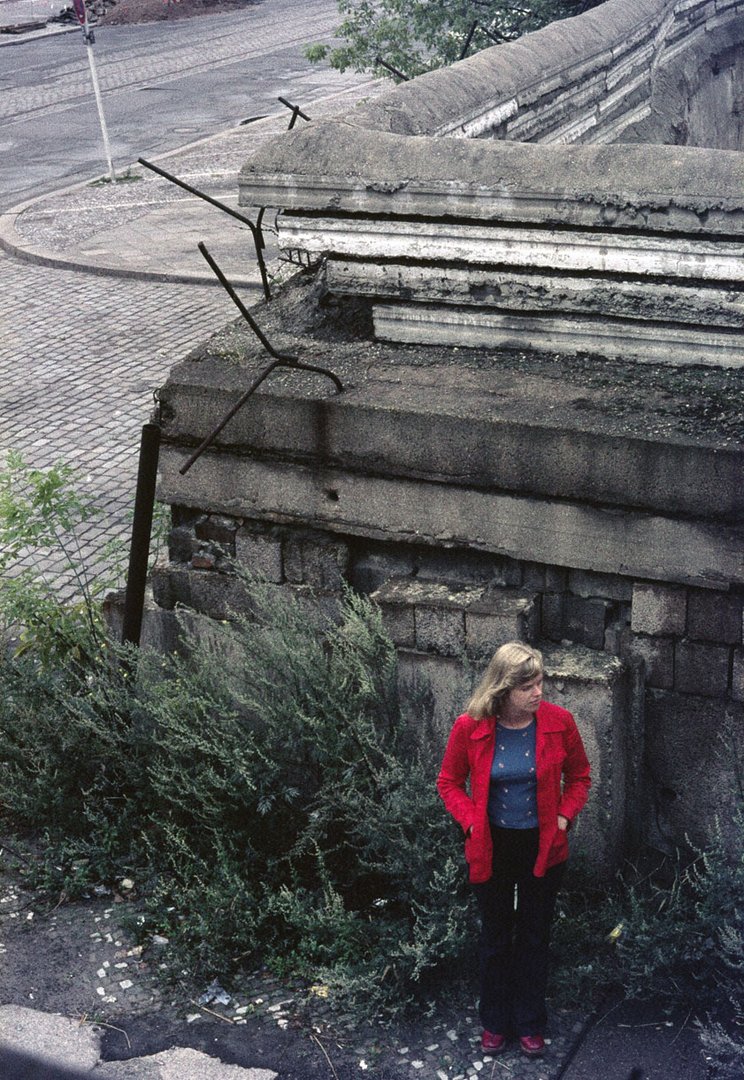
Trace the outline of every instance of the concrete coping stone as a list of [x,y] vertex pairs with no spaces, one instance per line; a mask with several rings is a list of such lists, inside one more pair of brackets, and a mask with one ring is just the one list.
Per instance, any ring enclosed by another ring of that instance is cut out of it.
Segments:
[[269,204],[288,211],[428,217],[455,220],[491,220],[631,230],[741,236],[744,232],[744,155],[734,151],[658,145],[549,145],[483,140],[456,140],[425,136],[415,138],[361,129],[344,120],[331,120],[283,135],[263,146],[244,164],[239,177],[241,205]]
[[465,126],[477,116],[517,97],[522,103],[537,99],[575,81],[585,82],[591,72],[605,69],[608,54],[622,56],[646,38],[652,39],[677,5],[679,0],[641,0],[630,5],[624,0],[607,0],[600,15],[593,11],[556,22],[523,38],[485,49],[455,64],[426,73],[397,86],[377,102],[357,106],[348,116],[349,121],[364,128],[406,135],[441,135]]
[[88,1072],[94,1068],[100,1057],[100,1030],[94,1026],[54,1013],[47,1013],[17,1005],[5,1005],[0,1008],[0,1047],[5,1049],[36,1058],[41,1064],[62,1069]]
[[608,653],[592,650],[587,647],[568,642],[557,646],[552,645],[541,648],[543,659],[545,675],[552,683],[559,683],[563,681],[597,684],[612,684],[625,675],[626,666],[621,659]]
[[523,591],[482,585],[465,585],[457,583],[406,577],[398,577],[387,580],[371,597],[382,606],[403,607],[418,607],[461,610],[481,614],[500,614],[506,611],[520,612],[530,607],[536,597]]

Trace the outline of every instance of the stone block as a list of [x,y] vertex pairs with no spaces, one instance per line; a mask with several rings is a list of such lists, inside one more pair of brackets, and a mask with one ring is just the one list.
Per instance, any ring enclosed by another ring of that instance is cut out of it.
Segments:
[[538,631],[540,608],[533,595],[528,593],[518,593],[513,590],[489,590],[482,598],[465,609],[465,631],[466,647],[469,654],[480,656],[487,653],[492,653],[504,642],[517,640],[527,642],[535,642]]
[[546,586],[546,568],[543,564],[528,563],[523,564],[522,580],[522,584],[525,588],[543,591]]
[[430,548],[417,550],[415,562],[418,575],[422,579],[447,583],[507,585],[507,569],[504,565],[506,561],[496,556],[470,551],[465,548],[451,548],[445,549]]
[[653,637],[635,634],[631,634],[625,646],[623,655],[632,661],[640,662],[643,666],[646,685],[657,689],[670,690],[674,688],[674,642],[668,638]]
[[151,575],[151,585],[155,604],[166,610],[171,610],[178,606],[184,606],[219,620],[232,619],[236,612],[244,612],[248,606],[245,585],[233,575],[206,570],[190,570],[178,566],[170,565],[163,568],[156,568]]
[[189,562],[194,552],[195,546],[195,537],[193,529],[186,526],[177,526],[170,530],[168,537],[168,551],[170,560],[174,562]]
[[207,541],[211,544],[219,546],[227,555],[235,556],[235,540],[239,525],[239,521],[224,515],[208,514],[195,524],[195,533],[197,540]]
[[601,598],[624,602],[631,602],[633,594],[633,583],[630,579],[617,575],[592,573],[581,570],[569,570],[568,575],[568,588],[573,595],[586,599]]
[[568,590],[568,570],[562,567],[548,564],[545,570],[545,587],[549,592],[562,593]]
[[351,550],[350,554],[349,579],[352,586],[361,593],[367,595],[378,589],[387,581],[393,578],[412,576],[415,566],[415,552],[409,547],[380,544],[372,547],[360,544],[358,551]]
[[551,641],[560,642],[563,636],[563,614],[565,597],[562,593],[543,593],[541,608],[541,636]]
[[566,708],[574,715],[592,767],[592,785],[588,805],[579,816],[571,833],[571,847],[583,851],[599,875],[610,876],[622,858],[626,840],[626,815],[635,798],[634,779],[638,770],[631,753],[641,754],[640,742],[634,729],[630,674],[620,659],[576,645],[563,646],[548,646],[543,649],[545,676],[545,699]]
[[647,839],[654,845],[670,851],[678,847],[685,848],[690,840],[696,845],[705,846],[712,838],[718,824],[735,833],[731,836],[738,859],[741,851],[741,837],[733,823],[735,809],[740,800],[736,761],[744,761],[744,709],[741,704],[731,703],[724,705],[709,698],[650,690],[646,699],[646,757],[652,802],[647,822]]
[[465,644],[465,619],[463,609],[445,608],[424,605],[415,607],[415,642],[417,649],[427,652],[431,651],[446,656],[458,656],[462,654]]
[[287,581],[297,584],[305,584],[322,592],[340,591],[345,584],[349,561],[348,544],[337,539],[298,534],[289,536],[283,543],[283,557],[284,571]]
[[678,692],[710,697],[723,697],[727,695],[729,679],[730,648],[725,646],[711,645],[685,641],[675,643],[675,688]]
[[237,532],[235,540],[235,552],[237,561],[246,567],[247,571],[263,578],[268,581],[279,583],[283,580],[282,563],[282,545],[280,540],[266,533],[257,532],[246,527],[242,527]]
[[660,636],[671,635],[684,635],[686,627],[687,607],[687,595],[685,590],[662,585],[638,583],[633,587],[631,626],[634,632]]
[[742,601],[740,597],[718,591],[693,589],[689,591],[688,604],[687,636],[692,640],[707,641],[729,644],[739,644],[742,639]]
[[383,621],[386,630],[396,646],[406,648],[414,648],[416,641],[416,628],[413,608],[391,605],[381,605]]
[[465,669],[461,662],[454,658],[411,650],[401,650],[399,654],[399,680],[401,692],[409,703],[414,703],[414,712],[419,715],[420,737],[430,746],[433,740],[442,754],[452,725],[457,716],[463,713],[476,681],[475,673]]
[[[157,653],[166,654],[177,650],[180,634],[176,612],[164,609],[155,604],[151,591],[148,591],[145,597],[142,619],[140,639],[140,647]],[[117,642],[122,642],[124,617],[125,589],[108,592],[104,599],[102,607],[103,616],[110,635]]]
[[562,631],[561,638],[585,645],[589,648],[599,650],[604,649],[605,632],[608,613],[612,609],[609,602],[596,599],[584,599],[568,594],[564,599],[562,618]]

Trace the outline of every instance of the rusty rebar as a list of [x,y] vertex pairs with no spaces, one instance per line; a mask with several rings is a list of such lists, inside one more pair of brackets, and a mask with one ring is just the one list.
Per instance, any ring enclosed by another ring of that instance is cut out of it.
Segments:
[[334,384],[338,393],[343,392],[343,385],[338,377],[328,369],[307,363],[290,354],[278,351],[271,344],[241,300],[204,244],[200,242],[197,247],[220,282],[266,350],[274,359],[253,381],[249,387],[202,442],[179,470],[181,475],[185,475],[194,463],[214,441],[226,425],[236,414],[273,370],[281,366],[294,370],[300,370],[322,375],[330,379]]
[[147,168],[190,193],[200,198],[248,226],[252,234],[264,295],[267,301],[271,299],[271,295],[263,252],[265,248],[265,244],[261,224],[265,209],[260,207],[257,223],[238,211],[196,188],[141,157],[137,161]]

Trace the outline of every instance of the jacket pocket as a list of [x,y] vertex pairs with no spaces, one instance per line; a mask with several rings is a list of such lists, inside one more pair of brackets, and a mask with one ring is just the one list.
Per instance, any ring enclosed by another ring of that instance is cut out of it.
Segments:
[[549,859],[554,862],[563,860],[568,857],[569,844],[567,830],[561,830],[556,825],[556,830],[551,842],[549,853]]

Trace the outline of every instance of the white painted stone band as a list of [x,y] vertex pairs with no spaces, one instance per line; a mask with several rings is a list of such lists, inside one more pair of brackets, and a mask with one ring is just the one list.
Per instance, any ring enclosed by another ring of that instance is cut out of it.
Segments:
[[400,297],[423,302],[497,308],[503,313],[560,312],[566,317],[575,314],[657,321],[713,327],[719,330],[725,327],[744,329],[744,293],[739,290],[681,283],[651,284],[647,281],[626,281],[585,276],[561,276],[538,272],[497,270],[475,267],[419,265],[411,263],[361,262],[351,259],[329,258],[326,268],[326,281],[330,291],[337,294],[386,298],[400,302]]
[[480,224],[470,225],[446,222],[382,221],[323,218],[308,219],[284,215],[278,220],[278,241],[281,248],[303,250],[313,254],[349,255],[364,259],[423,259],[447,263],[457,262],[688,278],[710,281],[744,282],[744,260],[739,243],[611,233],[564,231]]
[[718,333],[686,326],[674,327],[601,318],[568,318],[552,315],[535,317],[510,315],[451,306],[419,305],[409,307],[381,304],[373,308],[375,335],[389,341],[470,347],[535,349],[559,353],[584,352],[648,362],[662,362],[682,365],[701,364],[731,367],[744,367],[744,336],[740,333]]

